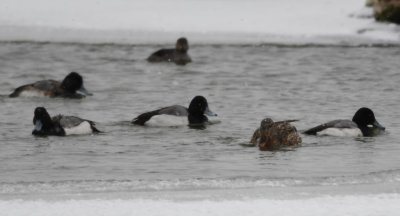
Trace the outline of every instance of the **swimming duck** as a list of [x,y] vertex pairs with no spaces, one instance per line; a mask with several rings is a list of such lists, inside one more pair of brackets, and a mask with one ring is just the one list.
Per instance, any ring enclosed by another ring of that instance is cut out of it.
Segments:
[[85,95],[93,95],[84,88],[82,76],[75,72],[71,72],[66,76],[62,82],[57,81],[53,80],[43,80],[33,83],[21,86],[15,89],[14,92],[8,96],[12,98],[14,97],[25,96],[42,96],[53,97],[74,98],[79,99],[85,97]]
[[334,120],[317,126],[309,129],[304,132],[305,134],[312,135],[320,135],[341,136],[358,137],[362,136],[369,137],[377,135],[385,131],[385,127],[384,127],[378,123],[372,110],[365,107],[361,107],[355,114],[351,120]]
[[175,49],[161,49],[157,51],[150,55],[147,59],[148,62],[174,62],[179,65],[184,65],[193,61],[191,59],[187,52],[189,48],[189,47],[187,39],[182,37],[177,40]]
[[95,123],[92,121],[79,118],[80,117],[58,115],[51,118],[47,111],[44,107],[37,107],[34,111],[34,116],[33,120],[34,128],[32,134],[36,136],[46,136],[50,135],[59,136],[73,135],[86,134],[99,133],[100,131],[95,127]]
[[138,125],[144,125],[167,126],[192,125],[197,125],[207,123],[208,119],[206,115],[211,116],[218,116],[214,113],[208,108],[208,103],[205,97],[201,96],[197,96],[192,99],[188,108],[180,105],[175,105],[166,107],[152,111],[144,113],[138,116],[132,120],[132,123]]
[[298,133],[296,128],[289,123],[298,120],[291,120],[275,122],[270,118],[265,118],[260,122],[260,127],[256,129],[254,133],[250,142],[252,144],[259,147],[260,150],[265,151],[279,150],[279,149],[287,147],[295,147],[301,144],[302,140]]

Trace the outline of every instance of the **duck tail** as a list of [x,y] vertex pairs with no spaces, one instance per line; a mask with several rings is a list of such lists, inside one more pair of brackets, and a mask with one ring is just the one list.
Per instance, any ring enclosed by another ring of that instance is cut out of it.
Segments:
[[15,89],[9,96],[10,98],[14,98],[19,96],[20,95],[22,91],[26,90],[26,88],[27,88],[32,85],[24,85],[22,86],[21,86]]
[[301,120],[296,119],[292,119],[290,120],[286,120],[275,122],[276,123],[288,123],[300,121]]
[[132,124],[134,124],[144,126],[145,123],[151,118],[156,115],[159,115],[159,111],[161,110],[154,110],[156,111],[152,111],[144,113],[138,116],[132,120]]
[[96,126],[95,122],[87,120],[85,121],[88,121],[92,130],[92,132],[97,134],[98,133],[104,133],[104,132],[97,129]]

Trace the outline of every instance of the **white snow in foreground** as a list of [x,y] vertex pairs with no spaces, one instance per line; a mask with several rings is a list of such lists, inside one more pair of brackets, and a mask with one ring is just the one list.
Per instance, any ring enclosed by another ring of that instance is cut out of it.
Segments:
[[323,43],[339,43],[345,41],[350,41],[362,43],[366,41],[400,43],[399,27],[394,25],[376,23],[371,16],[364,17],[372,14],[372,10],[365,7],[365,0],[250,0],[246,1],[238,0],[148,0],[144,1],[134,0],[82,0],[78,1],[58,0],[0,0],[0,40],[29,40],[113,42],[127,42],[146,43],[156,41],[160,43],[169,42],[182,35],[188,36],[191,42],[248,42],[297,43],[319,41]]
[[384,194],[380,195],[350,196],[331,197],[329,196],[306,199],[276,200],[265,199],[249,200],[195,201],[183,201],[179,202],[163,200],[77,200],[55,201],[34,200],[30,201],[16,200],[12,200],[8,201],[0,200],[0,210],[3,216],[52,216],[56,215],[61,216],[97,216],[101,215],[116,216],[136,215],[145,216],[149,215],[156,216],[205,216],[220,216],[224,215],[237,216],[262,216],[269,215],[290,216],[294,215],[303,216],[315,215],[324,216],[363,216],[367,215],[372,216],[393,216],[398,215],[399,196],[392,194]]

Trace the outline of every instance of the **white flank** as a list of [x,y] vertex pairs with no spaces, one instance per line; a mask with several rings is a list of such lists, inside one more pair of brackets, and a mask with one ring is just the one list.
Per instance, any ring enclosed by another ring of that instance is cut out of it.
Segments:
[[64,128],[66,135],[72,135],[87,134],[91,134],[92,132],[92,130],[89,122],[85,121],[83,122],[77,126],[70,128]]
[[321,131],[316,134],[320,136],[325,136],[325,135],[329,136],[348,137],[359,137],[363,136],[361,130],[358,128],[328,128],[326,129]]
[[165,115],[157,115],[155,116],[154,116],[148,121],[145,124],[149,126],[172,127],[170,126],[183,126],[188,125],[188,118],[187,116],[183,116]]
[[31,90],[27,90],[29,91],[22,91],[19,96],[26,97],[45,97],[45,95],[43,91]]

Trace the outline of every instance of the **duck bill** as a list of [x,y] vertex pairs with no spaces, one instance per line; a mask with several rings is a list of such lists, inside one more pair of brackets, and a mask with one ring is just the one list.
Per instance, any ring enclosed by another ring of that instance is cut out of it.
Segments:
[[380,123],[375,120],[375,123],[374,121],[373,126],[382,130],[385,130],[385,127],[380,124]]
[[87,90],[86,89],[83,85],[81,88],[76,91],[84,95],[88,96],[92,96],[93,94]]
[[213,117],[211,116],[219,116],[217,114],[213,112],[207,107],[205,111],[204,112],[205,115]]

